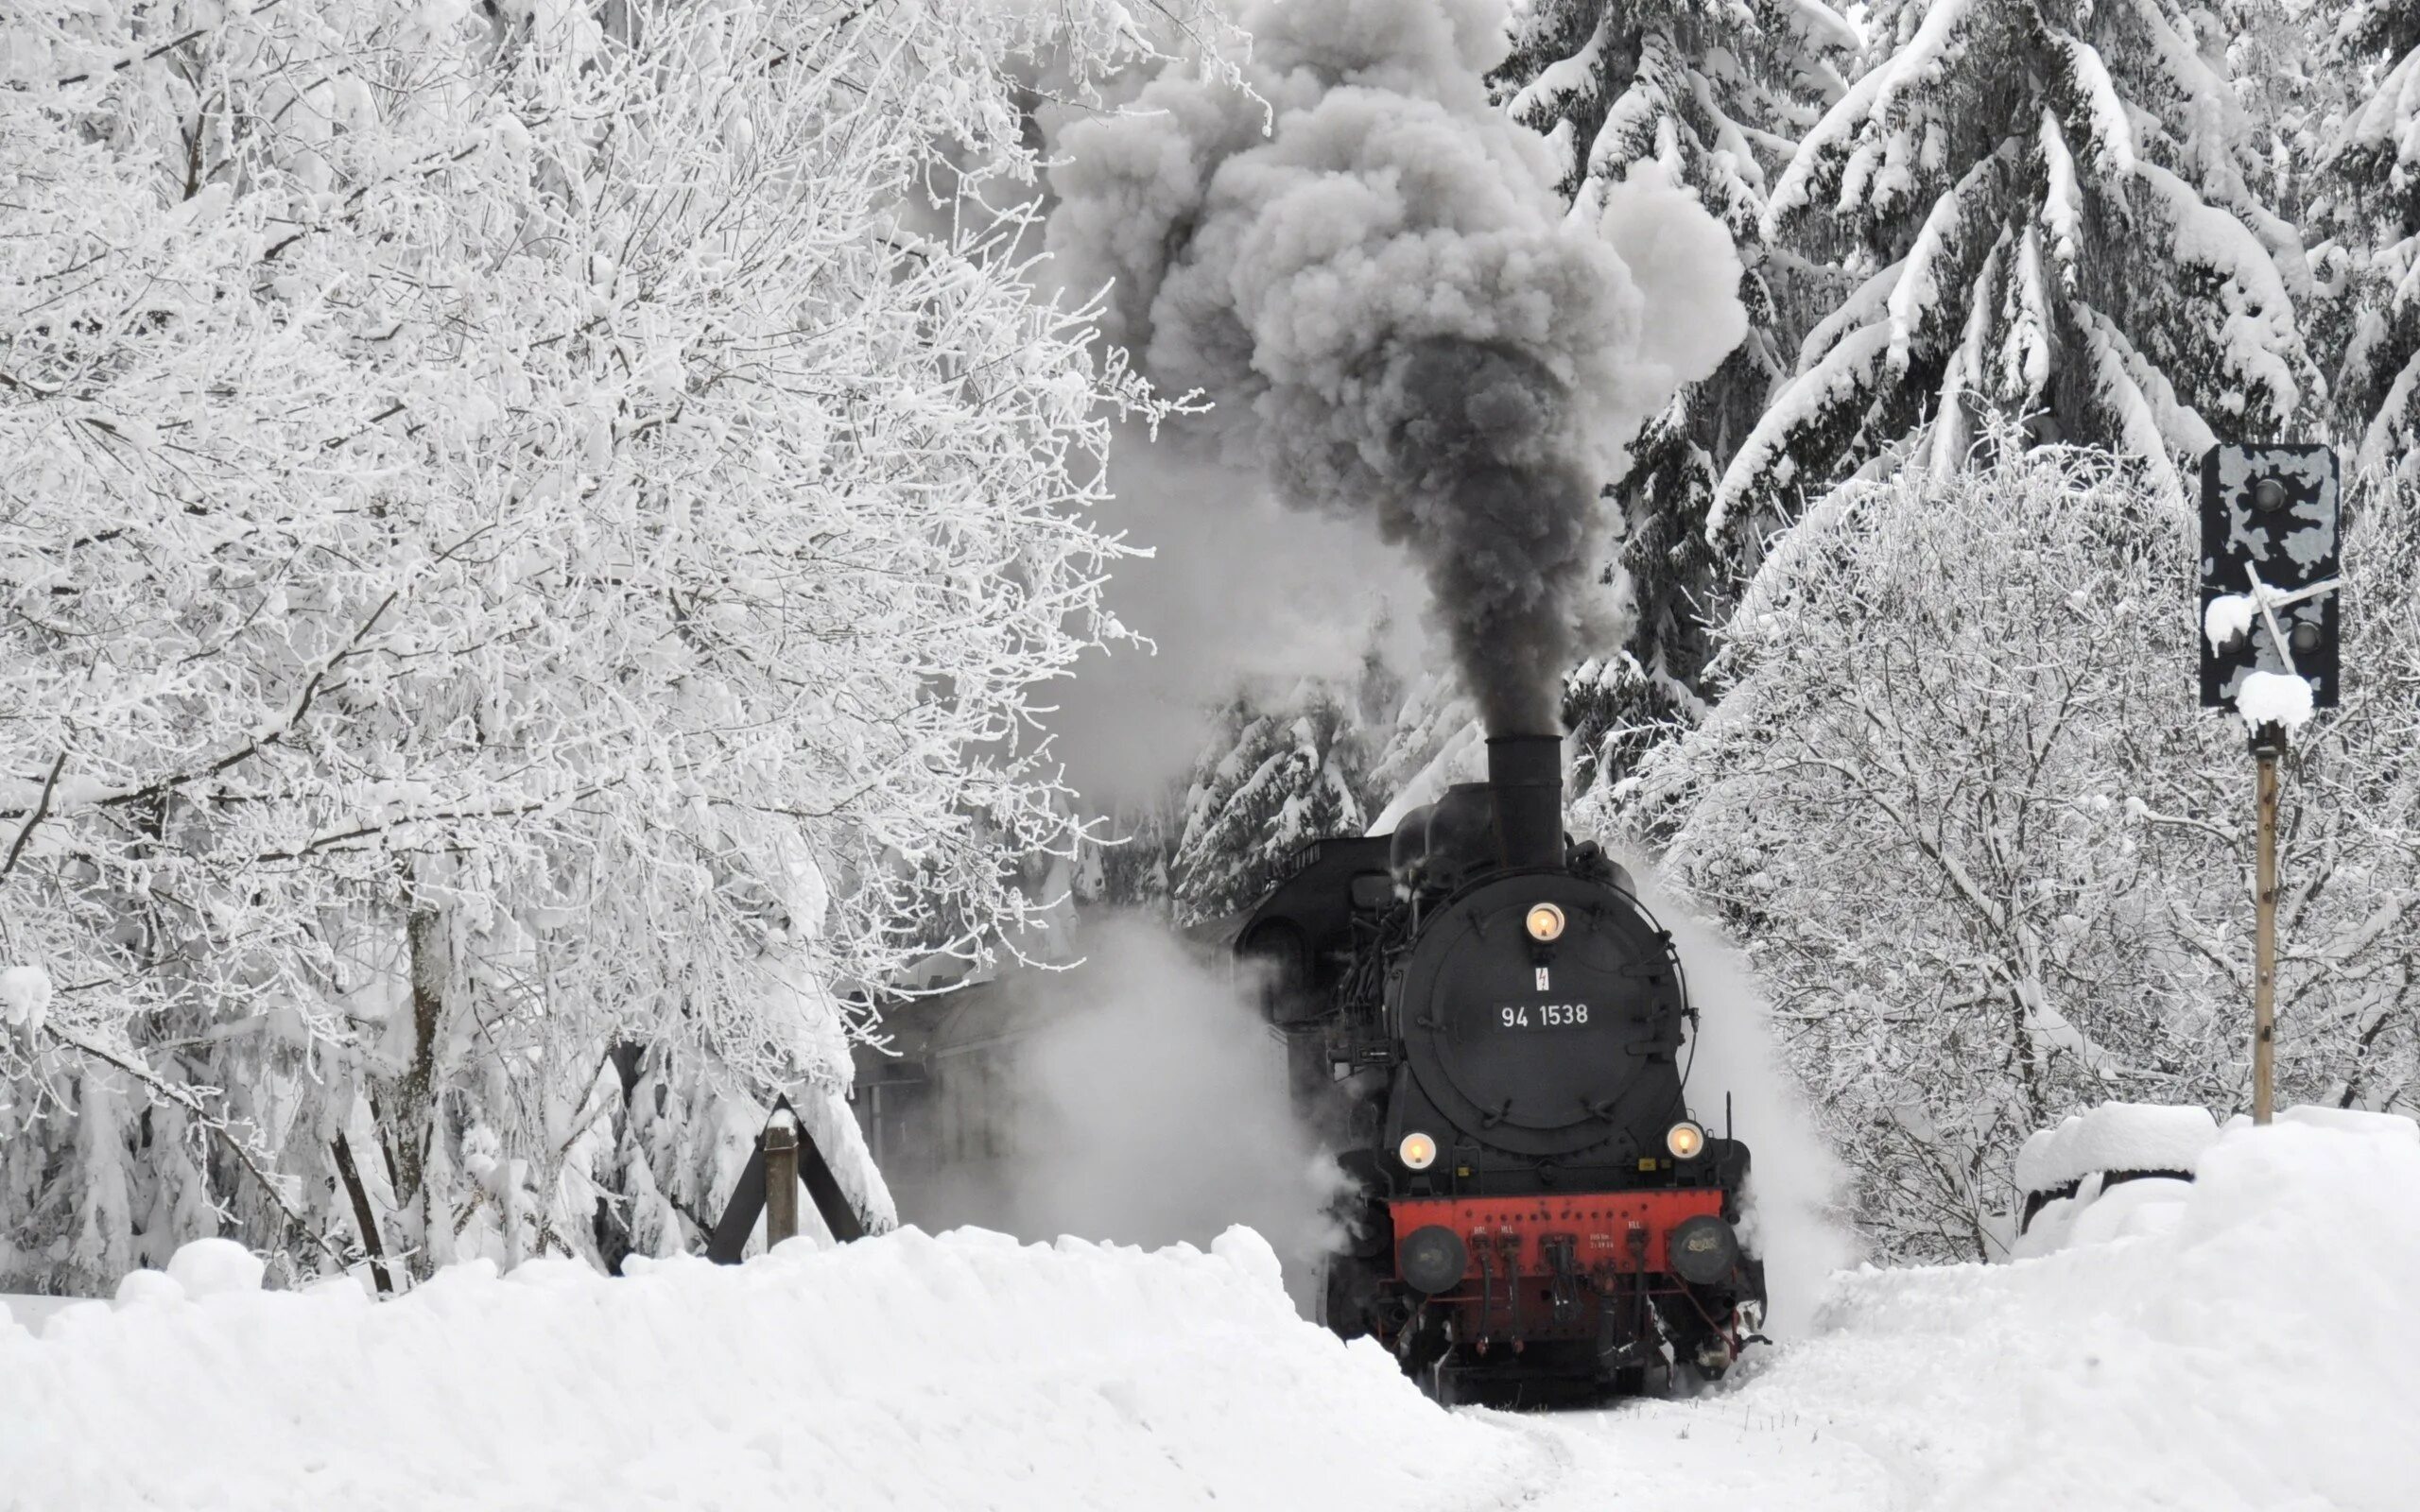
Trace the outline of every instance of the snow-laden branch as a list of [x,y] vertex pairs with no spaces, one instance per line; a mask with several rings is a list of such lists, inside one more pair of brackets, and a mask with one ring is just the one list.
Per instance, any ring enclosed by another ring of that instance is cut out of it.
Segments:
[[[1049,51],[1071,96],[1191,33],[1212,69],[1235,38],[1207,5],[971,3],[508,9],[496,19],[388,0],[235,7],[144,39],[73,0],[31,0],[0,12],[0,52],[73,82],[74,110],[18,112],[0,124],[12,234],[0,241],[0,899],[9,953],[62,981],[51,1027],[132,1076],[161,1043],[225,1092],[208,1116],[281,1135],[233,1161],[268,1184],[216,1192],[265,1244],[359,1226],[327,1162],[338,1132],[399,1256],[591,1245],[598,1203],[678,1246],[678,1208],[711,1209],[720,1118],[767,1086],[835,1086],[896,977],[938,949],[977,958],[1048,902],[1035,869],[1085,837],[1035,725],[1040,690],[1117,630],[1099,595],[1120,557],[1102,478],[1113,425],[1169,408],[1094,340],[1095,314],[1039,291],[1020,56]],[[22,1136],[41,1160],[0,1159],[0,1211],[35,1213],[26,1172],[70,1168],[119,1259],[144,1221],[109,1194],[161,1176],[86,1087],[0,1035],[0,1101],[78,1113]],[[595,1103],[595,1067],[628,1045],[663,1092],[662,1114]],[[204,1116],[154,1076],[130,1100]]]
[[[1989,1228],[2017,1136],[2069,1107],[2128,1091],[2229,1107],[2243,1086],[2250,967],[2250,776],[2238,731],[2192,709],[2184,679],[2200,631],[2177,608],[2191,563],[2181,502],[2151,472],[2102,455],[2027,444],[2004,428],[1985,431],[1968,469],[1839,490],[1778,543],[1741,599],[1722,655],[1732,690],[1705,721],[1650,757],[1633,781],[1587,800],[1603,819],[1661,849],[1667,873],[1752,940],[1761,980],[1785,1007],[1792,1062],[1847,1147],[1870,1148],[1878,1126],[1905,1131],[1888,1156],[1858,1162],[1861,1217],[1883,1243],[1906,1254],[1939,1255],[1944,1230]],[[2420,1096],[2420,984],[2397,941],[2420,888],[2420,787],[2407,757],[2420,716],[2420,628],[2406,586],[2420,563],[2420,516],[2393,500],[2347,516],[2348,694],[2298,741],[2287,787],[2282,1076],[2307,1092],[2378,1106]]]

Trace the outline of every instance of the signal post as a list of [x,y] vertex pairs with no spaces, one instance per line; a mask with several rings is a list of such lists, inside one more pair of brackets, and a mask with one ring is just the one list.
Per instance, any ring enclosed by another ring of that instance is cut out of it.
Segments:
[[2203,707],[2232,709],[2245,720],[2256,766],[2256,848],[2253,1066],[2254,1121],[2267,1125],[2273,1115],[2278,769],[2293,730],[2313,710],[2339,703],[2341,493],[2335,452],[2323,444],[2215,447],[2204,459],[2202,481],[2200,688]]
[[2256,763],[2256,823],[2255,1032],[2253,1049],[2253,1092],[2255,1124],[2268,1125],[2273,1114],[2274,991],[2275,978],[2276,828],[2279,762],[2287,741],[2282,726],[2269,722],[2254,733],[2252,747]]

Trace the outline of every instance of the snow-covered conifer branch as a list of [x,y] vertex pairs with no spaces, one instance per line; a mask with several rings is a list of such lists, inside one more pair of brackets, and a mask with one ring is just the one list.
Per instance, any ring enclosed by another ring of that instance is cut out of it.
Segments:
[[[1766,235],[1858,248],[1859,268],[1883,266],[1829,316],[1759,423],[1757,462],[1745,448],[1726,473],[1711,517],[1723,523],[1744,507],[1789,515],[1804,490],[1823,490],[1906,443],[1939,466],[1958,456],[1980,412],[2018,417],[2046,438],[2117,448],[2169,478],[2179,454],[2204,436],[2265,438],[2307,420],[2325,387],[2306,351],[2305,307],[2315,286],[2297,232],[2254,192],[2258,146],[2218,52],[2189,45],[2179,8],[2161,0],[2096,7],[2039,7],[2014,0],[1938,0],[1892,9],[1870,68],[1812,130],[1777,181],[1766,214]],[[1890,359],[1855,383],[1834,342],[1873,318],[1890,311]],[[1956,228],[2033,226],[1986,268],[1989,238],[1972,237],[1950,277],[1940,257]]]

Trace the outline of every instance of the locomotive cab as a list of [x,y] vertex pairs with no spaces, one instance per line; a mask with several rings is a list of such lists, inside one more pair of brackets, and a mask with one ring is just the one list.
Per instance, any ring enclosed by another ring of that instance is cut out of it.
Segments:
[[1257,962],[1270,1022],[1287,1035],[1296,1105],[1336,1150],[1353,1183],[1340,1214],[1353,1242],[1328,1263],[1323,1319],[1343,1336],[1377,1335],[1436,1392],[1521,1393],[1551,1383],[1635,1388],[1676,1364],[1718,1375],[1755,1335],[1763,1306],[1762,1265],[1743,1249],[1737,1228],[1749,1151],[1690,1117],[1684,1089],[1693,1013],[1673,943],[1634,895],[1628,877],[1591,846],[1570,847],[1561,828],[1560,742],[1551,736],[1491,739],[1489,782],[1458,786],[1382,837],[1327,840],[1308,848],[1238,933],[1237,951]]

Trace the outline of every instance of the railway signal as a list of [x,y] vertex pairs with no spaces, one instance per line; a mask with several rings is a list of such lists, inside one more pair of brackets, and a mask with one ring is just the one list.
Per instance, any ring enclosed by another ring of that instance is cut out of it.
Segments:
[[2256,672],[2299,677],[2309,686],[2311,707],[2333,708],[2339,701],[2339,490],[2337,459],[2330,447],[2312,445],[2213,447],[2202,465],[2200,697],[2204,708],[2236,708],[2247,684],[2257,690]]
[[2204,456],[2202,472],[2200,689],[2204,708],[2231,708],[2245,719],[2256,769],[2256,904],[2254,1059],[2254,1120],[2269,1123],[2273,1109],[2277,768],[2294,729],[2313,709],[2334,707],[2339,702],[2340,566],[2340,485],[2336,454],[2325,445],[2219,445]]

